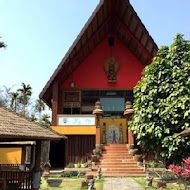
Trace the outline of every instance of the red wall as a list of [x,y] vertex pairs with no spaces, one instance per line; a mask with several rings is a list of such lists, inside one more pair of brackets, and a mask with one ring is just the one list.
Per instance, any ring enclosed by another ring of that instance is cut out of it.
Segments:
[[98,46],[86,59],[83,63],[78,66],[78,67],[68,79],[63,83],[62,88],[69,88],[70,82],[73,80],[75,83],[76,88],[80,89],[81,88],[96,88],[111,89],[115,88],[119,89],[128,88],[133,88],[141,78],[141,74],[144,67],[144,65],[135,57],[133,53],[124,46],[120,40],[119,41],[115,35],[115,45],[112,49],[112,54],[119,62],[119,69],[117,75],[117,81],[113,83],[108,82],[106,73],[104,69],[104,64],[106,60],[110,57],[110,48],[108,45],[108,37],[113,35],[109,34]]

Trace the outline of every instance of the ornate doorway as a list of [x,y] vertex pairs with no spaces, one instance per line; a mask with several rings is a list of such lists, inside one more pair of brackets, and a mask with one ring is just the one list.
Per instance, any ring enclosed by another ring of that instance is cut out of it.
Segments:
[[125,144],[127,142],[126,135],[127,130],[126,129],[126,119],[112,119],[108,118],[110,119],[100,119],[101,135],[101,143],[104,144]]

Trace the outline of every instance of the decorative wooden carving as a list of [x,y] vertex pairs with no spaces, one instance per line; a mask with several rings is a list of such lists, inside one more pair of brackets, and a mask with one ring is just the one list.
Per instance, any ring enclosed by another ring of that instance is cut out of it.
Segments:
[[112,57],[110,58],[105,62],[104,66],[105,72],[106,70],[108,82],[116,82],[116,78],[117,72],[119,68],[119,64],[117,60],[115,59],[117,58]]
[[120,124],[119,129],[119,141],[121,145],[123,142],[123,129],[122,124]]
[[75,108],[80,108],[80,102],[63,102],[63,107],[66,108],[72,108],[70,107]]
[[106,123],[103,124],[103,129],[102,134],[103,132],[102,136],[103,136],[102,140],[103,142],[101,143],[106,144]]
[[66,108],[71,108],[71,107],[75,108],[79,108],[81,104],[81,92],[79,91],[64,91],[63,96],[63,107]]

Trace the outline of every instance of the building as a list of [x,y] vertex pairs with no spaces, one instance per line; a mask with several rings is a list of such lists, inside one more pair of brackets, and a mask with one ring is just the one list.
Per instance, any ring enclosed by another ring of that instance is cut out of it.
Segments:
[[[4,189],[33,189],[38,190],[40,185],[40,175],[41,167],[40,169],[41,159],[41,147],[42,141],[57,141],[61,139],[65,139],[66,137],[62,135],[59,135],[53,131],[44,127],[40,126],[33,122],[32,122],[10,110],[2,107],[0,107],[0,185],[4,184]],[[32,146],[31,151],[31,157],[30,162],[27,169],[25,164],[26,150],[26,146]]]
[[[128,0],[101,0],[99,4],[71,47],[45,86],[40,96],[52,110],[52,129],[67,136],[68,140],[52,144],[50,157],[52,165],[64,166],[71,162],[77,162],[85,158],[92,151],[96,144],[103,143],[134,143],[129,141],[131,134],[128,132],[126,120],[123,115],[126,100],[133,102],[133,88],[141,78],[141,74],[145,66],[149,64],[157,52],[157,46]],[[104,112],[100,119],[100,132],[96,127],[95,117],[92,113],[94,109],[95,102],[100,101]]]

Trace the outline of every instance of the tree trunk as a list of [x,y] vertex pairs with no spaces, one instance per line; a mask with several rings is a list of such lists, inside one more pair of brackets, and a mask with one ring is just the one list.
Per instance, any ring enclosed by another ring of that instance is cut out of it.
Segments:
[[41,160],[42,168],[45,164],[49,163],[49,159],[50,147],[50,141],[42,141],[42,153]]

